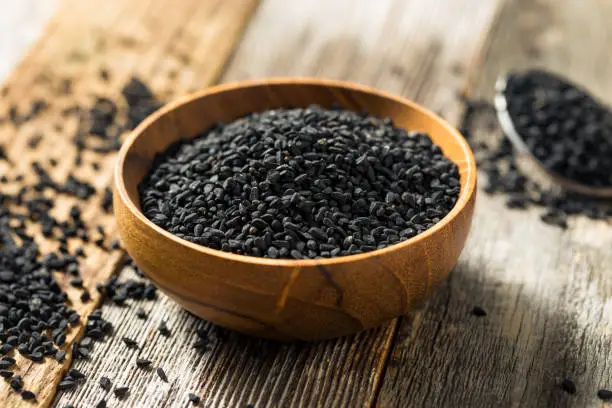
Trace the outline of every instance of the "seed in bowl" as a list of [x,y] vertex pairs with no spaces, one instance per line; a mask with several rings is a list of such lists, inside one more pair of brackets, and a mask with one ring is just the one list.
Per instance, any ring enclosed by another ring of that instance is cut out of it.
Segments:
[[411,132],[395,126],[392,121],[349,111],[312,106],[305,109],[276,109],[249,115],[226,124],[220,124],[190,140],[181,141],[157,156],[149,173],[139,186],[142,211],[152,222],[180,238],[215,249],[252,256],[274,258],[326,258],[368,252],[401,242],[423,232],[441,220],[454,206],[460,190],[458,168],[425,133]]

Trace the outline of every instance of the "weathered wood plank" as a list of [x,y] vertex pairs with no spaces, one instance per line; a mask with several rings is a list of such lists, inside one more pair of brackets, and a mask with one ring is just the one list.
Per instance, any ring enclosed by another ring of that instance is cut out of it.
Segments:
[[[380,406],[471,406],[579,407],[602,406],[596,395],[599,388],[612,388],[612,269],[612,229],[609,222],[588,220],[584,217],[573,218],[567,231],[545,225],[538,219],[543,210],[513,211],[505,208],[503,197],[490,197],[481,192],[478,198],[472,232],[458,266],[425,311],[402,323],[378,401]],[[605,100],[612,103],[612,79],[607,71],[612,65],[609,42],[612,35],[609,18],[612,14],[612,3],[605,0],[576,1],[572,0],[520,0],[508,4],[492,37],[493,41],[474,95],[491,99],[495,77],[509,69],[539,66],[558,71],[586,85]],[[578,393],[572,396],[561,390],[558,385],[566,376],[576,382]],[[472,316],[469,311],[476,305],[482,306],[489,314],[483,318]],[[477,137],[488,139],[500,136],[487,131],[484,125]]]
[[[35,180],[30,164],[38,160],[55,180],[62,181],[72,172],[93,184],[99,193],[86,203],[64,196],[55,197],[54,214],[64,219],[72,204],[77,204],[83,209],[83,220],[93,229],[98,224],[104,226],[107,233],[114,236],[115,225],[112,215],[103,214],[100,208],[100,196],[112,178],[114,155],[100,155],[86,150],[81,168],[74,165],[75,149],[71,141],[76,129],[76,120],[65,119],[61,114],[62,109],[77,102],[91,101],[93,96],[117,97],[123,84],[134,74],[150,79],[155,91],[169,95],[179,94],[194,86],[201,87],[215,81],[231,52],[235,42],[256,4],[255,0],[210,1],[184,0],[179,8],[174,1],[67,1],[60,2],[57,13],[39,41],[9,78],[6,85],[8,90],[0,102],[0,112],[4,115],[11,104],[23,109],[35,98],[43,98],[51,105],[39,117],[16,128],[7,120],[0,128],[0,144],[5,145],[11,163],[0,162],[0,174],[7,175],[12,181],[17,174],[24,174],[26,182]],[[83,316],[87,316],[100,302],[94,284],[109,277],[115,270],[122,251],[105,251],[91,243],[84,246],[87,256],[81,263],[81,274],[94,300],[84,303],[79,300],[80,290],[71,287],[67,289],[73,308]],[[63,365],[49,359],[43,364],[33,363],[17,354],[17,373],[24,376],[25,388],[34,392],[40,406],[48,406],[54,398],[56,385],[69,364],[69,358]],[[3,406],[20,406],[26,403],[2,381],[0,385],[0,400],[4,401]],[[51,91],[64,78],[72,79],[72,94],[66,95]],[[37,232],[43,253],[57,248],[57,243],[46,240]],[[27,148],[28,140],[36,133],[41,133],[43,137],[36,150]],[[108,83],[98,78],[101,67],[109,70],[111,78]],[[22,185],[19,181],[2,187],[5,192],[15,191]],[[70,351],[70,344],[83,328],[70,333],[65,349]],[[60,164],[51,169],[48,164],[49,158],[56,158]],[[62,275],[57,278],[66,286],[71,277]],[[91,169],[94,162],[100,165],[98,172]],[[181,69],[181,76],[175,76],[170,72]],[[184,57],[193,50],[193,58]],[[77,247],[76,242],[71,242],[71,248]]]
[[[106,395],[95,383],[102,374],[114,378],[116,385],[135,384],[130,397],[123,402],[108,394],[110,406],[186,406],[188,391],[203,396],[203,407],[280,406],[324,407],[339,406],[372,406],[381,379],[390,341],[394,334],[395,323],[348,338],[310,344],[278,344],[234,335],[215,344],[211,351],[203,354],[191,348],[195,338],[194,329],[199,325],[211,327],[186,313],[162,295],[161,301],[152,304],[136,303],[128,310],[109,305],[103,307],[104,315],[116,326],[116,333],[109,343],[96,346],[90,363],[77,362],[76,367],[90,374],[92,380],[72,393],[61,394],[56,406],[73,403],[77,406],[93,404]],[[477,61],[489,28],[502,2],[487,0],[474,1],[474,7],[466,10],[454,0],[421,1],[417,0],[353,1],[304,0],[300,1],[270,0],[261,5],[222,80],[227,81],[274,75],[320,76],[353,80],[405,95],[456,118],[460,111],[456,95],[467,83],[469,70]],[[169,373],[170,384],[161,383],[154,375],[135,368],[137,357],[151,359]],[[126,334],[145,344],[140,351],[127,352],[120,340]],[[166,319],[174,332],[168,339],[154,330],[161,319]],[[149,310],[149,319],[143,323],[134,314],[136,304]],[[124,271],[122,279],[130,275]]]

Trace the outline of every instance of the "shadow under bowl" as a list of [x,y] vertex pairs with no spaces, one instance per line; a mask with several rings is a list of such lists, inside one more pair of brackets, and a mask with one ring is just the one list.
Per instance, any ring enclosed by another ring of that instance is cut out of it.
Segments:
[[[456,263],[468,235],[475,201],[476,167],[471,150],[459,132],[439,117],[413,102],[360,85],[328,80],[293,78],[243,82],[212,87],[165,106],[148,118],[134,130],[120,150],[116,167],[114,189],[114,209],[122,242],[133,260],[160,289],[190,312],[225,327],[260,337],[289,340],[317,340],[352,334],[381,324],[421,306],[434,289],[444,280]],[[428,133],[432,139],[459,168],[461,189],[455,207],[434,227],[406,241],[378,250],[362,254],[315,260],[268,259],[234,254],[208,248],[182,239],[158,227],[141,213],[138,185],[150,170],[154,157],[174,142],[194,137],[220,121],[230,121],[248,114],[281,107],[306,107],[312,104],[328,107],[337,104],[348,110],[365,111],[374,116],[391,118],[396,126]]]

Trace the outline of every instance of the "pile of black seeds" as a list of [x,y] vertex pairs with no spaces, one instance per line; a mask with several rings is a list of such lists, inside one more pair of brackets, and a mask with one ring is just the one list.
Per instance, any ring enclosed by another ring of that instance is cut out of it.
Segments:
[[[486,174],[484,186],[484,192],[492,195],[503,195],[507,197],[506,205],[509,209],[522,210],[532,206],[540,207],[545,209],[541,216],[543,222],[564,229],[568,227],[568,216],[581,215],[594,219],[609,219],[612,215],[612,207],[609,202],[604,202],[561,190],[553,186],[543,185],[528,176],[520,167],[518,161],[518,155],[508,138],[504,136],[496,121],[496,114],[493,105],[485,101],[465,99],[467,107],[460,128],[474,151],[479,169]],[[478,139],[475,131],[484,121],[488,132],[488,138],[485,142]]]
[[612,111],[585,91],[569,83],[561,77],[539,70],[532,70],[521,74],[509,75],[505,91],[508,111],[519,134],[523,139],[531,152],[550,170],[565,177],[593,187],[612,187]]
[[[53,180],[45,163],[32,162],[34,182],[25,182],[23,175],[2,175],[0,182],[7,183],[14,181],[20,184],[16,193],[0,192],[0,336],[1,346],[0,375],[25,399],[35,399],[35,395],[24,389],[23,378],[14,374],[16,361],[7,354],[16,352],[35,362],[42,362],[48,357],[63,363],[67,355],[66,339],[73,327],[81,324],[81,316],[76,313],[70,300],[58,282],[60,274],[66,275],[71,286],[81,291],[80,301],[86,304],[91,298],[80,276],[80,263],[86,255],[82,243],[93,242],[106,251],[121,249],[116,240],[109,240],[102,226],[92,228],[83,221],[79,204],[74,204],[65,220],[52,216],[51,211],[55,206],[55,198],[60,194],[72,196],[79,202],[90,201],[96,192],[91,184],[70,173],[64,182]],[[73,141],[77,149],[76,164],[81,165],[81,153],[88,149],[100,154],[112,152],[120,146],[120,137],[127,130],[131,129],[161,105],[142,81],[132,78],[122,90],[123,101],[116,102],[100,97],[90,106],[76,106],[65,111],[63,115],[78,115],[79,129]],[[130,280],[121,282],[113,276],[106,282],[98,284],[98,291],[117,304],[124,304],[127,299],[155,299],[156,288],[149,282]],[[84,336],[72,345],[72,355],[75,360],[88,359],[93,342],[102,340],[112,332],[112,325],[103,319],[100,310],[96,310],[87,319]],[[6,116],[14,127],[36,118],[48,105],[47,101],[32,102],[28,112],[21,114],[15,105],[10,107]],[[34,232],[28,229],[28,224],[38,224],[43,237],[57,243],[57,250],[41,254]],[[86,378],[77,370],[70,370],[58,387],[61,391],[71,389]],[[112,210],[112,194],[106,188],[100,205],[106,213]],[[28,149],[37,150],[43,135],[36,132],[28,141]],[[0,159],[14,164],[4,147],[0,145]],[[59,162],[51,157],[48,167],[55,167]],[[100,166],[93,166],[95,172]]]
[[426,135],[395,127],[390,119],[383,119],[338,109],[329,110],[313,106],[305,109],[278,109],[252,114],[228,124],[220,124],[192,140],[176,144],[157,157],[151,171],[139,187],[144,214],[156,224],[179,237],[195,243],[233,253],[272,258],[325,258],[374,251],[413,237],[438,223],[454,206],[460,190],[458,169]]

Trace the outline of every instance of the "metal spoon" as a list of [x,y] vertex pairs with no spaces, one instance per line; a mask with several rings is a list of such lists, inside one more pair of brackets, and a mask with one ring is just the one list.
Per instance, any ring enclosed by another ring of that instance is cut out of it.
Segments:
[[602,198],[612,198],[612,187],[592,187],[567,178],[545,167],[543,163],[531,152],[515,128],[513,121],[507,109],[507,101],[505,95],[507,80],[507,76],[500,76],[496,82],[494,104],[501,129],[521,156],[527,158],[534,166],[529,167],[535,168],[539,171],[539,175],[545,177],[550,181],[559,186],[565,190],[587,196]]

